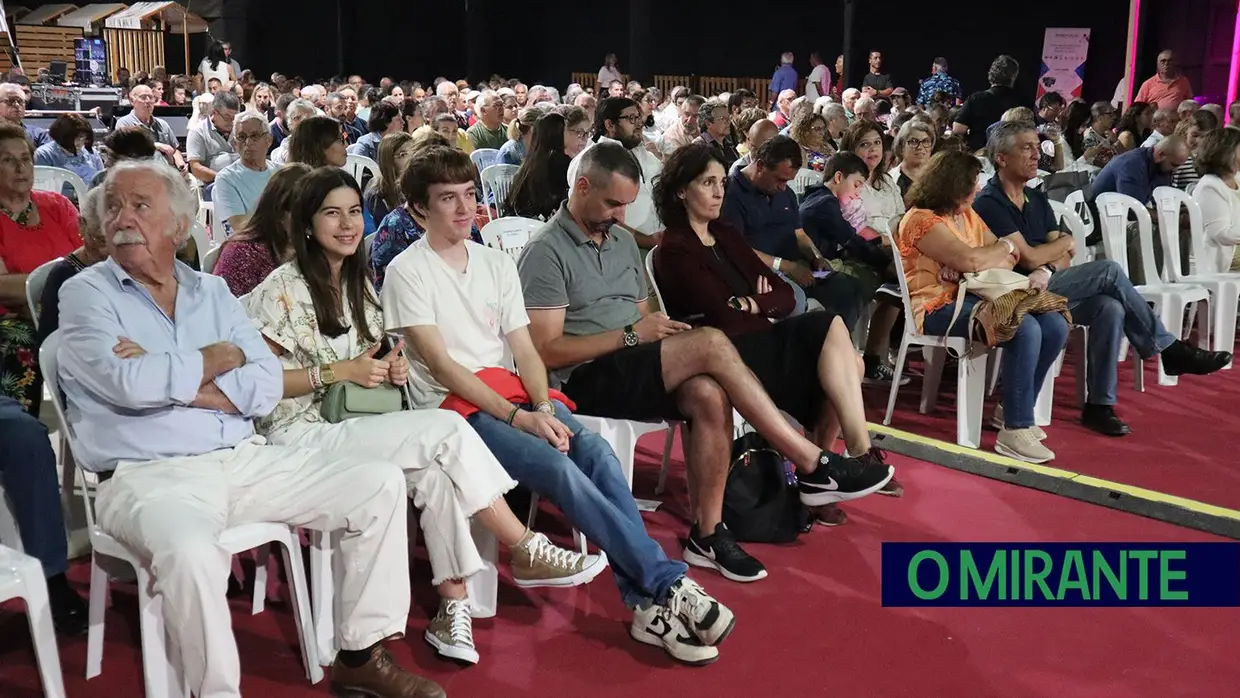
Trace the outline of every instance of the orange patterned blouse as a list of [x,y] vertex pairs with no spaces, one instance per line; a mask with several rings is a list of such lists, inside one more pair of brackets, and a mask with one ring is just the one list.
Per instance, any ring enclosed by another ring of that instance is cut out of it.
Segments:
[[960,273],[923,254],[917,247],[917,243],[936,225],[942,224],[959,239],[971,248],[984,246],[988,227],[971,208],[965,211],[963,228],[958,228],[950,216],[942,216],[929,210],[915,208],[909,210],[901,221],[896,239],[903,262],[903,269],[918,330],[922,331],[923,321],[926,314],[951,304],[956,298]]

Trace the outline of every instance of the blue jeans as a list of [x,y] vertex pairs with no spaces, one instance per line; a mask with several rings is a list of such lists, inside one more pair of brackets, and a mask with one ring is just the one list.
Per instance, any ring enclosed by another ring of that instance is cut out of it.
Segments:
[[792,317],[803,314],[806,310],[807,304],[807,298],[804,289],[797,284],[792,278],[780,271],[774,272],[792,287],[794,295],[794,310],[788,317]]
[[650,538],[614,451],[602,437],[584,428],[561,403],[556,401],[556,416],[573,433],[568,454],[562,453],[542,439],[515,428],[483,412],[478,412],[467,419],[510,476],[559,507],[574,525],[606,552],[624,603],[631,608],[665,602],[670,587],[686,574],[685,563],[669,560],[660,545]]
[[1089,327],[1087,388],[1089,404],[1114,405],[1116,401],[1118,351],[1122,337],[1126,336],[1141,357],[1148,359],[1163,351],[1176,340],[1163,326],[1145,299],[1141,296],[1116,262],[1107,260],[1097,260],[1056,272],[1052,277],[1047,289],[1068,299],[1074,322]]
[[66,535],[57,475],[56,459],[45,426],[22,409],[19,403],[11,398],[0,396],[0,477],[19,529],[24,551],[41,562],[46,577],[64,573],[68,568]]
[[[1011,429],[1027,428],[1034,425],[1034,405],[1045,378],[1065,345],[1069,329],[1066,321],[1060,313],[1025,314],[1014,338],[1000,345],[1004,350],[1002,364],[1002,398],[1005,426]],[[925,315],[922,326],[926,334],[946,335],[956,304],[952,304]],[[967,320],[973,307],[981,299],[976,296],[966,295],[960,315],[950,332],[950,336],[965,337],[969,324]]]

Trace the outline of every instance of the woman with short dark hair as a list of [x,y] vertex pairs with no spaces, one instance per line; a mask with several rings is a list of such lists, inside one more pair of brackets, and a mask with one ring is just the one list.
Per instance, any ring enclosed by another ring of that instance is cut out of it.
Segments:
[[[1012,270],[1020,259],[1014,233],[1002,239],[996,238],[971,207],[981,166],[975,156],[961,151],[945,151],[932,157],[921,177],[908,192],[910,208],[902,220],[895,238],[900,251],[917,331],[930,335],[968,337],[971,312],[981,298],[969,293],[957,304],[961,274],[996,269]],[[998,345],[1004,349],[1002,364],[1002,415],[1004,422],[995,446],[996,452],[1028,462],[1041,463],[1054,459],[1055,454],[1041,443],[1046,433],[1034,424],[1034,405],[1046,377],[1066,343],[1068,326],[1064,316],[1057,312],[1031,312],[1023,316],[1013,338]]]
[[347,153],[348,138],[340,122],[328,116],[314,116],[301,121],[290,136],[288,162],[300,162],[314,168],[326,166],[344,167],[347,162]]
[[[103,168],[102,159],[91,148],[94,134],[88,122],[79,114],[63,114],[55,119],[48,130],[51,141],[36,149],[34,157],[36,166],[56,167],[68,170],[81,177],[84,182],[89,183]],[[71,186],[64,193],[72,199],[77,198]]]

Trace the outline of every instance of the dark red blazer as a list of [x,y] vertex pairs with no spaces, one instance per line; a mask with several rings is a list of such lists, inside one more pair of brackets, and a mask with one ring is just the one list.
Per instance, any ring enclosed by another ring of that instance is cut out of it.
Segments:
[[765,265],[735,229],[716,219],[709,227],[719,249],[751,284],[750,296],[759,277],[766,277],[773,291],[756,297],[760,313],[754,314],[734,309],[727,303],[733,294],[723,276],[717,269],[713,255],[688,225],[668,227],[663,233],[661,243],[655,252],[654,268],[657,284],[665,304],[665,312],[674,319],[696,318],[692,324],[718,328],[731,336],[770,328],[770,319],[781,319],[791,314],[796,306],[793,290],[779,275]]

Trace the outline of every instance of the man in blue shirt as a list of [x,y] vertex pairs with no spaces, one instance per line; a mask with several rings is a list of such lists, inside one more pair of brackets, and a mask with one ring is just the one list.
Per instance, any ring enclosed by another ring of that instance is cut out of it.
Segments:
[[225,593],[231,555],[218,541],[226,527],[269,521],[322,531],[343,531],[338,640],[341,647],[332,672],[332,692],[384,696],[444,697],[440,687],[400,670],[380,642],[405,630],[410,599],[406,522],[406,482],[396,464],[318,450],[269,446],[255,434],[252,420],[270,413],[284,393],[285,371],[220,278],[195,272],[175,259],[176,247],[187,239],[198,202],[177,171],[160,162],[131,161],[118,164],[107,174],[101,205],[110,259],[81,272],[61,288],[61,329],[48,340],[58,342],[59,376],[65,395],[75,457],[83,468],[102,474],[97,500],[98,525],[148,563],[164,602],[166,630],[180,649],[186,679],[194,695],[240,695],[240,664]]
[[784,52],[781,57],[781,64],[773,74],[769,89],[769,100],[773,111],[776,107],[776,101],[780,93],[784,90],[796,90],[798,83],[798,74],[793,66],[794,56],[792,52]]
[[938,57],[933,60],[931,76],[921,82],[917,99],[917,103],[924,107],[928,107],[933,97],[941,91],[950,95],[954,98],[947,106],[953,106],[961,100],[961,88],[958,80],[948,74],[948,63],[946,58]]
[[1036,173],[1040,149],[1037,131],[1032,122],[1004,122],[991,130],[987,149],[997,174],[974,200],[974,209],[996,236],[1009,238],[1019,248],[1021,271],[1029,275],[1032,285],[1067,297],[1074,322],[1088,327],[1088,394],[1081,420],[1086,427],[1108,436],[1124,436],[1130,429],[1115,413],[1118,353],[1121,339],[1126,336],[1136,350],[1145,360],[1161,354],[1164,369],[1169,375],[1213,373],[1231,361],[1230,352],[1208,352],[1181,341],[1167,331],[1116,261],[1100,260],[1072,265],[1072,257],[1077,253],[1071,233],[1061,229],[1044,193],[1024,186]]
[[1136,148],[1112,159],[1095,178],[1091,188],[1094,197],[1100,194],[1113,192],[1127,195],[1144,204],[1151,202],[1153,190],[1160,186],[1170,186],[1172,173],[1189,157],[1187,144],[1182,138],[1173,135],[1164,139],[1152,148]]

